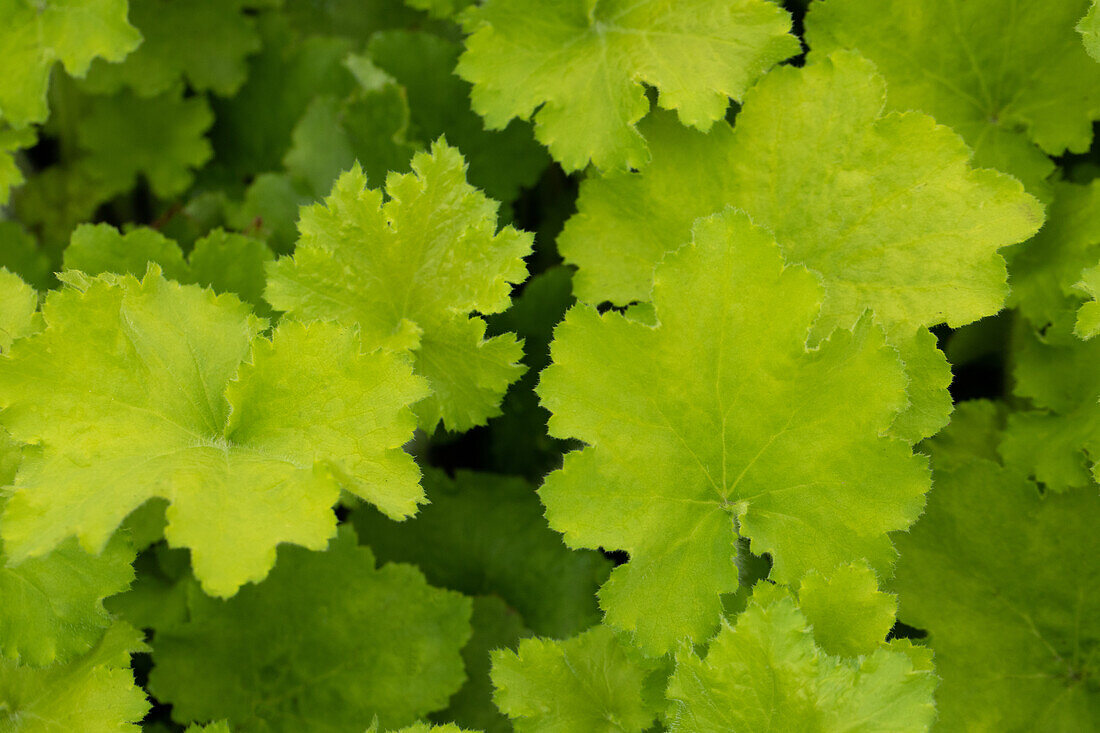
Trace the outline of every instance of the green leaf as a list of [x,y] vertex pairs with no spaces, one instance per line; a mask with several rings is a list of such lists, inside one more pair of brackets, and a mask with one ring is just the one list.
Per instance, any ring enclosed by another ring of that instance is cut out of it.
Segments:
[[82,657],[71,662],[38,669],[24,666],[0,659],[0,729],[12,733],[51,733],[55,731],[80,731],[84,733],[140,733],[139,722],[150,707],[143,691],[136,685],[130,667],[130,654],[149,650],[141,641],[141,633],[120,622],[111,627],[95,647]]
[[218,228],[197,241],[188,257],[190,272],[189,281],[210,287],[217,293],[233,293],[253,306],[257,313],[265,316],[270,315],[270,309],[262,297],[266,282],[266,266],[275,259],[272,251],[263,241],[240,234],[227,232]]
[[406,0],[406,4],[411,7],[420,10],[428,12],[432,17],[443,19],[449,19],[453,17],[458,13],[476,2],[476,0]]
[[355,533],[345,528],[324,553],[289,547],[280,549],[277,566],[262,584],[247,587],[229,601],[211,600],[192,587],[189,619],[182,625],[157,634],[150,688],[158,699],[171,703],[176,722],[224,718],[239,731],[298,731],[339,732],[366,729],[376,714],[383,726],[401,726],[443,706],[464,680],[460,650],[470,634],[470,601],[456,593],[433,588],[413,566],[390,564],[377,569],[371,550],[357,545]]
[[460,431],[482,423],[500,412],[499,404],[508,385],[522,374],[520,345],[511,334],[485,339],[485,320],[470,313],[493,314],[508,308],[511,285],[527,278],[523,258],[531,249],[532,236],[509,227],[497,231],[497,205],[466,183],[463,156],[441,139],[428,153],[414,155],[411,174],[389,176],[385,190],[367,188],[366,178],[358,166],[343,174],[324,203],[303,209],[299,223],[301,236],[293,257],[282,258],[270,268],[265,296],[274,308],[301,319],[324,319],[359,325],[367,342],[412,351],[417,372],[426,378],[434,394],[417,407],[420,426],[431,432],[441,419],[446,429]]
[[1081,274],[1081,279],[1075,286],[1092,298],[1081,306],[1077,313],[1077,319],[1074,332],[1078,337],[1087,340],[1100,334],[1100,264],[1086,269]]
[[433,585],[451,588],[470,595],[496,594],[520,613],[524,622],[538,635],[568,637],[600,621],[594,593],[610,572],[610,563],[595,551],[571,552],[547,526],[533,486],[521,479],[459,470],[451,480],[443,471],[426,469],[423,481],[429,502],[411,522],[394,523],[368,507],[359,508],[350,516],[359,533],[382,560],[408,562],[419,566]]
[[798,594],[801,610],[812,627],[814,640],[828,654],[847,657],[870,655],[882,645],[895,620],[897,605],[895,597],[878,590],[878,581],[873,571],[863,562],[836,567],[827,577],[814,570],[802,579]]
[[676,670],[670,681],[667,696],[672,702],[668,715],[670,732],[677,733],[725,733],[729,731],[804,731],[808,732],[872,731],[927,732],[937,712],[932,699],[937,680],[931,672],[914,663],[908,652],[883,646],[859,660],[837,657],[816,646],[805,616],[786,591],[760,583],[746,611],[739,616],[734,627],[725,622],[703,660],[688,646],[676,654]]
[[39,247],[34,237],[18,221],[2,220],[0,224],[0,266],[19,276],[32,287],[43,290],[47,289],[51,286],[52,270],[50,259]]
[[170,198],[184,192],[193,182],[193,170],[205,164],[212,156],[211,146],[205,135],[214,120],[205,96],[183,97],[182,85],[173,90],[146,100],[126,91],[113,96],[92,96],[88,102],[89,112],[78,128],[79,145],[87,152],[86,164],[102,182],[108,193],[101,198],[105,199],[133,187],[139,174],[145,176],[157,197]]
[[47,95],[50,74],[55,62],[60,61],[70,75],[83,78],[94,58],[100,57],[113,62],[120,61],[140,44],[142,36],[127,20],[127,0],[42,0],[35,2],[9,0],[0,5],[0,56],[9,72],[0,76],[0,117],[17,128],[45,121],[48,116]]
[[609,627],[597,626],[567,641],[527,639],[520,642],[518,652],[503,650],[492,653],[492,680],[496,690],[495,700],[498,707],[511,718],[517,733],[571,733],[578,731],[597,733],[641,733],[654,723],[661,701],[650,694],[650,676],[661,671],[661,661],[647,660],[622,642]]
[[424,395],[424,386],[403,359],[383,352],[362,353],[358,334],[330,324],[283,323],[270,340],[255,336],[266,325],[235,297],[168,282],[154,269],[140,282],[131,276],[72,277],[77,286],[50,293],[43,307],[47,330],[17,342],[0,366],[0,420],[19,441],[41,443],[43,450],[26,459],[4,513],[2,531],[6,550],[14,563],[45,554],[74,534],[86,550],[99,551],[128,514],[152,497],[168,499],[166,538],[173,547],[190,547],[196,575],[210,594],[230,596],[245,582],[261,580],[273,564],[276,544],[289,541],[319,550],[335,530],[332,508],[342,487],[371,502],[394,518],[411,515],[423,498],[414,461],[400,449],[411,436],[414,422],[409,405]]
[[1009,301],[1038,331],[1050,324],[1071,320],[1071,312],[1077,308],[1082,295],[1075,287],[1084,269],[1100,261],[1100,178],[1087,185],[1060,182],[1053,185],[1053,199],[1048,208],[1047,222],[1036,236],[1021,247],[1011,260],[1010,280],[1012,291]]
[[1086,15],[1079,21],[1075,28],[1081,36],[1084,47],[1090,56],[1095,60],[1100,61],[1100,6],[1096,0],[1093,1]]
[[33,129],[14,130],[6,127],[0,127],[0,205],[7,204],[11,190],[21,185],[25,180],[22,172],[16,162],[15,155],[19,150],[32,146],[36,140],[36,135]]
[[145,227],[139,227],[123,234],[109,224],[82,224],[74,230],[69,247],[64,251],[63,260],[65,269],[75,269],[92,276],[110,273],[140,277],[144,275],[150,262],[157,264],[167,278],[182,281],[187,280],[187,266],[178,245],[155,230]]
[[142,96],[152,96],[165,92],[184,78],[189,87],[200,92],[209,90],[224,97],[235,93],[246,80],[245,58],[261,48],[253,19],[242,12],[246,0],[189,0],[184,3],[167,0],[130,0],[132,21],[144,38],[143,44],[122,63],[108,64],[100,60],[94,63],[84,85],[87,89],[99,93],[115,93],[126,85]]
[[957,136],[920,113],[882,115],[885,87],[872,65],[856,56],[843,53],[803,68],[783,67],[770,74],[748,93],[735,130],[720,122],[707,136],[683,128],[668,116],[655,115],[642,126],[653,152],[653,163],[642,172],[584,181],[575,215],[558,240],[565,260],[579,266],[574,285],[580,301],[624,303],[649,300],[654,265],[687,240],[694,219],[734,205],[774,232],[788,262],[803,264],[822,275],[827,299],[814,333],[822,336],[836,326],[848,328],[871,308],[908,365],[911,408],[900,417],[893,433],[913,441],[932,434],[946,423],[950,410],[948,363],[922,327],[944,322],[956,327],[998,311],[1007,293],[1005,265],[997,250],[1033,235],[1043,219],[1040,205],[1007,176],[970,168],[968,150]]
[[1062,491],[1068,488],[1090,486],[1094,477],[1100,476],[1097,460],[1100,456],[1100,372],[1095,368],[1100,361],[1100,340],[1084,342],[1052,326],[1042,338],[1027,328],[1018,328],[1013,340],[1015,348],[1014,394],[1029,400],[1034,409],[1017,412],[1009,416],[1001,451],[1006,464],[1039,481],[1049,490]]
[[507,203],[516,199],[522,187],[531,187],[550,162],[546,152],[535,141],[530,126],[517,120],[500,131],[486,130],[483,121],[470,107],[470,85],[452,73],[461,50],[461,45],[426,32],[396,30],[377,33],[372,36],[368,48],[369,57],[381,68],[390,74],[406,89],[410,108],[413,136],[425,140],[433,140],[445,134],[449,142],[461,150],[469,163],[468,177],[471,183],[492,198]]
[[825,570],[866,557],[878,572],[888,572],[895,554],[886,533],[907,527],[919,513],[929,481],[926,468],[905,442],[882,435],[906,401],[903,367],[879,330],[863,319],[851,331],[840,329],[813,351],[806,348],[806,336],[821,307],[823,292],[813,275],[798,267],[785,267],[773,239],[741,213],[731,211],[697,223],[694,243],[667,257],[658,268],[653,300],[659,325],[654,327],[582,306],[573,308],[555,334],[552,365],[543,372],[538,392],[551,414],[551,434],[583,440],[589,447],[567,455],[564,468],[550,475],[540,491],[551,527],[563,532],[569,546],[626,549],[632,561],[616,569],[599,594],[608,624],[630,632],[647,653],[664,653],[686,638],[700,642],[713,632],[722,611],[719,595],[736,590],[735,542],[739,533],[751,539],[753,554],[772,554],[774,580],[793,583],[813,568]]
[[1096,527],[1100,519],[1100,499],[1094,486],[1061,494],[1044,493],[1018,473],[978,458],[937,471],[925,514],[909,533],[897,537],[900,558],[896,581],[902,621],[926,629],[942,682],[936,698],[941,724],[945,730],[1052,731],[1086,731],[1100,726],[1100,709],[1095,664],[1100,646],[1100,573],[1096,562],[1100,549]]
[[999,447],[1009,411],[1003,403],[986,400],[968,400],[957,404],[951,418],[951,423],[933,439],[924,443],[921,448],[933,458],[934,465],[938,468],[950,467],[960,463],[969,463],[974,457],[995,462],[1000,462]]
[[634,125],[651,110],[642,83],[658,89],[657,105],[676,110],[682,123],[705,131],[725,114],[729,98],[739,101],[752,82],[773,65],[799,52],[798,40],[790,34],[790,16],[766,0],[682,0],[674,6],[654,0],[491,0],[466,11],[461,20],[468,39],[455,73],[473,84],[472,104],[490,129],[502,129],[512,118],[535,119],[535,134],[567,172],[583,168],[591,161],[599,170],[641,168],[649,159],[645,138]]
[[873,0],[832,0],[814,3],[805,21],[811,58],[841,48],[857,49],[876,63],[888,83],[888,106],[894,110],[922,110],[960,134],[975,150],[976,165],[1001,169],[1020,178],[1031,192],[1044,197],[1045,180],[1055,167],[1046,156],[1088,150],[1092,137],[1092,121],[1100,115],[1100,68],[1086,53],[1073,27],[1088,7],[1088,0],[1006,5],[999,0],[957,2],[953,0],[914,0],[893,12],[883,12],[882,4]]
[[[4,658],[35,666],[67,661],[88,651],[101,637],[112,619],[102,606],[103,599],[125,590],[134,578],[132,564],[135,554],[127,539],[116,536],[99,555],[93,555],[81,550],[73,540],[67,541],[48,555],[28,560],[14,567],[0,567],[0,650]],[[0,552],[0,561],[7,561],[5,554]]]
[[518,613],[495,596],[473,597],[472,636],[461,652],[468,677],[462,688],[451,697],[449,707],[431,716],[436,721],[455,721],[459,724],[488,733],[511,733],[512,727],[509,721],[493,704],[493,688],[490,676],[490,653],[494,650],[516,648],[521,638],[532,635]]
[[10,272],[5,268],[0,267],[0,353],[7,352],[15,340],[35,333],[42,328],[41,316],[37,313],[38,295],[33,288],[26,283],[17,275]]

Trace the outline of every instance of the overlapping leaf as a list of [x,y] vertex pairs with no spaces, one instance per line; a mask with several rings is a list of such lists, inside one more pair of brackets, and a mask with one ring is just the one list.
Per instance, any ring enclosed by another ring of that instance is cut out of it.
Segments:
[[687,646],[676,656],[676,669],[669,683],[669,730],[678,733],[725,733],[729,731],[769,731],[782,730],[815,732],[872,731],[925,732],[936,716],[933,694],[937,681],[925,658],[904,645],[881,647],[867,656],[856,659],[831,656],[816,645],[807,621],[789,593],[760,583],[746,611],[738,617],[735,627],[725,623],[702,660]]
[[180,722],[225,718],[238,731],[311,731],[339,733],[367,729],[375,715],[383,726],[401,726],[443,706],[465,679],[459,651],[469,636],[470,601],[461,595],[429,586],[413,566],[392,564],[376,569],[372,552],[358,545],[353,531],[344,529],[325,552],[310,552],[301,548],[282,548],[276,568],[261,585],[247,587],[229,601],[212,600],[192,588],[189,619],[177,627],[157,634],[150,688],[159,699],[173,703],[173,717]]
[[799,52],[797,40],[789,34],[790,19],[786,12],[765,0],[682,0],[673,5],[659,0],[491,0],[466,11],[461,21],[469,37],[455,73],[473,84],[472,104],[490,129],[502,129],[512,118],[534,119],[536,137],[568,172],[585,167],[590,160],[600,169],[641,168],[648,160],[646,140],[634,125],[650,111],[642,83],[657,88],[659,106],[677,111],[680,121],[704,131],[724,115],[730,97],[738,100],[755,79],[773,65]]
[[293,257],[282,258],[269,269],[266,297],[274,308],[299,318],[334,320],[361,328],[367,341],[412,351],[417,373],[426,377],[433,395],[417,407],[421,427],[432,431],[441,420],[449,430],[465,430],[497,414],[505,389],[522,374],[520,345],[511,334],[484,339],[486,322],[475,314],[499,313],[508,306],[511,285],[526,278],[523,256],[530,252],[532,237],[509,226],[497,231],[496,213],[499,206],[465,182],[465,163],[458,151],[439,140],[429,153],[415,155],[411,174],[389,176],[385,190],[370,188],[359,166],[342,175],[325,202],[303,209],[299,225],[301,236]]
[[644,650],[662,654],[684,638],[702,641],[717,626],[721,594],[736,590],[735,542],[739,534],[751,539],[753,553],[772,555],[774,579],[793,583],[813,568],[830,571],[837,565],[867,557],[878,571],[888,571],[895,554],[886,533],[907,527],[917,516],[929,481],[925,467],[904,441],[882,436],[905,403],[904,369],[880,330],[862,319],[852,330],[839,329],[815,351],[806,350],[806,336],[819,313],[824,294],[815,277],[800,267],[784,267],[778,246],[764,230],[752,226],[745,214],[729,212],[697,223],[694,243],[669,256],[657,270],[654,297],[656,327],[579,305],[568,313],[552,344],[553,363],[543,374],[538,393],[551,412],[551,434],[582,439],[589,447],[568,455],[563,469],[550,475],[540,492],[551,526],[562,532],[570,546],[626,549],[632,561],[616,569],[599,594],[608,624],[632,632]]
[[364,354],[357,333],[333,325],[284,323],[269,340],[256,336],[265,324],[235,297],[170,283],[153,268],[141,282],[130,276],[105,275],[95,280],[74,272],[72,286],[50,294],[43,307],[47,328],[42,333],[18,341],[0,365],[0,420],[17,439],[41,446],[25,460],[4,513],[2,531],[6,553],[14,563],[45,554],[75,534],[86,549],[99,551],[128,514],[154,496],[171,501],[165,534],[171,545],[190,548],[195,573],[209,593],[231,596],[242,583],[263,578],[273,564],[276,544],[287,541],[320,549],[335,530],[331,508],[343,486],[397,519],[412,514],[423,497],[416,465],[400,448],[412,434],[413,418],[409,405],[424,395],[425,387],[402,358],[382,352]]
[[1047,156],[1088,150],[1092,137],[1092,121],[1100,115],[1100,66],[1086,54],[1074,26],[1086,11],[1090,0],[1062,0],[1058,2],[1005,4],[997,0],[958,2],[951,0],[830,0],[814,3],[806,19],[806,37],[812,56],[843,48],[857,49],[877,64],[889,87],[888,105],[895,110],[922,110],[957,131],[974,149],[977,165],[1005,170],[1021,179],[1032,193],[1045,196],[1045,180],[1055,168]]
[[1100,497],[1093,486],[1060,494],[1043,493],[1020,473],[976,457],[937,472],[926,513],[910,532],[897,540],[901,555],[896,578],[901,620],[927,630],[942,681],[936,699],[943,729],[1085,731],[1100,726],[1100,706],[1095,665],[1100,645],[1100,580],[1096,558],[1100,553],[1096,527],[1100,517]]

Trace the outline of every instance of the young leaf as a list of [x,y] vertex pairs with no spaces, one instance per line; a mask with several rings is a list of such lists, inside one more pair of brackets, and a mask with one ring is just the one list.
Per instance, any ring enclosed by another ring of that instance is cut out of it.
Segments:
[[650,676],[661,671],[661,661],[645,659],[627,646],[607,626],[597,626],[567,641],[527,639],[520,642],[518,653],[506,650],[493,652],[491,677],[496,690],[495,703],[512,721],[517,733],[570,733],[577,731],[596,733],[641,733],[652,725],[659,709],[659,697],[652,695]]
[[825,570],[866,557],[880,573],[889,570],[895,554],[886,533],[907,527],[919,513],[929,481],[926,468],[905,442],[882,436],[905,403],[904,372],[880,330],[861,320],[852,331],[838,330],[816,350],[806,350],[806,336],[822,305],[822,290],[813,275],[798,267],[785,268],[776,243],[742,213],[732,211],[698,222],[693,243],[667,258],[657,270],[654,300],[658,325],[653,328],[611,312],[601,316],[585,305],[573,308],[555,334],[552,365],[544,371],[538,392],[551,414],[551,434],[583,440],[589,447],[567,455],[564,468],[550,475],[540,492],[550,525],[563,533],[569,546],[626,549],[632,561],[616,569],[599,593],[608,624],[633,633],[638,644],[650,654],[666,653],[684,638],[702,642],[721,618],[720,594],[736,590],[735,542],[739,533],[751,539],[753,554],[772,554],[774,580],[793,583],[814,567]]
[[676,654],[676,668],[666,694],[672,702],[668,715],[670,732],[677,733],[715,733],[782,730],[833,733],[844,731],[896,731],[900,733],[922,733],[928,730],[937,713],[932,699],[937,679],[902,648],[881,647],[860,660],[832,656],[816,646],[805,617],[788,593],[759,583],[748,607],[733,627],[725,623],[702,660],[688,646]]
[[0,5],[0,54],[8,71],[0,76],[0,116],[17,129],[45,121],[48,115],[47,94],[50,74],[55,62],[61,61],[69,75],[83,77],[94,58],[100,57],[113,62],[120,61],[140,44],[142,36],[127,20],[128,0],[51,0],[39,3],[8,0]]
[[275,568],[263,584],[247,587],[229,601],[212,600],[192,588],[189,620],[157,635],[149,689],[160,699],[171,703],[177,722],[224,718],[239,731],[316,731],[324,733],[367,729],[375,715],[384,726],[405,726],[426,713],[446,706],[448,697],[461,686],[464,676],[460,650],[470,634],[470,600],[456,593],[431,587],[412,565],[389,564],[377,569],[371,550],[358,545],[353,531],[344,528],[325,553],[290,547],[282,548]]
[[20,440],[43,446],[25,459],[3,516],[2,533],[7,554],[16,563],[48,552],[74,534],[86,550],[99,551],[130,512],[156,495],[171,501],[165,535],[172,546],[191,548],[195,573],[208,592],[228,597],[244,582],[261,580],[271,567],[278,542],[294,542],[319,550],[331,535],[336,522],[331,510],[341,486],[369,501],[394,518],[411,515],[423,498],[415,463],[400,449],[414,430],[410,405],[426,393],[403,359],[381,352],[362,354],[358,335],[334,325],[284,323],[269,341],[256,335],[264,325],[237,298],[167,282],[154,267],[143,280],[109,274],[93,280],[75,271],[71,281],[80,286],[52,292],[43,307],[47,330],[16,342],[9,357],[0,361],[0,421]]
[[148,651],[138,631],[120,622],[111,627],[95,647],[85,655],[67,664],[59,664],[39,669],[22,666],[0,659],[0,729],[14,733],[46,733],[50,731],[78,731],[90,733],[141,733],[139,723],[150,707],[143,691],[135,683],[130,667],[131,653]]
[[724,115],[730,97],[738,101],[755,79],[773,65],[799,52],[798,40],[790,34],[790,16],[767,0],[682,0],[674,5],[655,0],[491,0],[466,11],[461,20],[469,36],[455,73],[473,84],[471,101],[490,129],[501,129],[513,118],[529,119],[534,114],[536,137],[567,172],[585,167],[590,160],[599,169],[641,168],[649,159],[645,140],[635,125],[651,108],[642,83],[657,88],[660,107],[677,110],[680,121],[704,131]]
[[798,594],[801,610],[812,627],[814,640],[828,654],[849,657],[869,655],[882,645],[895,620],[897,605],[895,597],[878,590],[878,581],[873,571],[863,562],[840,566],[826,576],[815,570],[810,572],[802,579]]
[[1001,169],[1020,178],[1032,193],[1044,195],[1044,181],[1054,168],[1047,156],[1088,150],[1092,137],[1092,122],[1100,113],[1100,67],[1086,53],[1074,27],[1088,7],[1088,0],[1005,5],[1001,0],[912,0],[887,6],[876,0],[829,0],[815,3],[806,17],[806,38],[812,57],[842,48],[857,49],[877,64],[889,87],[889,108],[896,110],[922,110],[959,133],[974,148],[976,165]]
[[274,308],[301,319],[324,319],[359,325],[367,342],[412,351],[417,372],[426,378],[434,394],[417,407],[420,426],[431,432],[441,420],[448,430],[466,430],[496,414],[507,386],[522,374],[520,345],[511,334],[485,339],[485,320],[470,313],[491,314],[508,307],[511,286],[527,277],[523,257],[531,250],[532,236],[509,227],[497,231],[497,205],[466,183],[462,154],[441,140],[412,159],[413,173],[388,177],[385,191],[370,188],[359,166],[342,175],[325,201],[302,210],[299,227],[302,234],[293,257],[283,257],[270,268],[265,296]]
[[1044,493],[1017,472],[974,457],[947,470],[938,470],[925,514],[909,533],[896,537],[900,554],[896,582],[902,620],[927,630],[942,682],[936,700],[943,729],[1086,731],[1100,725],[1100,699],[1097,695],[1094,666],[1100,646],[1100,573],[1095,559],[1100,555],[1100,537],[1095,530],[1100,518],[1100,500],[1094,486],[1062,494]]

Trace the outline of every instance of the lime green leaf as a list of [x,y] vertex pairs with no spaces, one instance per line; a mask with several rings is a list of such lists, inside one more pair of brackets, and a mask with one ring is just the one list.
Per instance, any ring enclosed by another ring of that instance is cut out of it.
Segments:
[[975,151],[975,164],[1013,173],[1036,195],[1044,194],[1044,180],[1055,168],[1045,154],[1087,151],[1092,138],[1092,121],[1100,115],[1100,67],[1087,55],[1073,26],[1087,9],[1088,0],[1017,4],[1008,8],[998,0],[959,3],[954,0],[914,0],[891,12],[884,12],[881,3],[870,0],[829,0],[814,3],[806,19],[806,39],[814,56],[842,48],[857,49],[877,64],[889,87],[888,105],[892,110],[922,110],[960,134]]
[[816,646],[805,616],[787,593],[760,583],[746,611],[739,616],[734,628],[725,623],[702,660],[688,647],[679,652],[667,694],[672,703],[668,716],[672,733],[726,733],[730,731],[802,731],[811,732],[872,731],[925,732],[937,714],[932,700],[937,680],[931,672],[916,665],[905,651],[881,648],[858,660],[835,657]]
[[724,115],[730,97],[738,101],[755,79],[773,65],[799,52],[798,40],[790,34],[790,16],[766,0],[682,0],[674,6],[654,0],[490,0],[483,5],[468,9],[461,19],[469,38],[455,73],[473,84],[471,101],[490,129],[501,129],[513,118],[529,119],[534,114],[536,137],[568,172],[585,167],[590,160],[600,169],[641,168],[649,158],[645,140],[635,125],[651,108],[642,83],[658,88],[658,105],[677,111],[680,121],[704,131]]
[[641,733],[654,722],[661,702],[650,695],[650,676],[662,668],[658,660],[647,660],[622,642],[609,627],[597,626],[576,637],[565,641],[526,639],[520,642],[518,652],[503,650],[492,653],[492,680],[496,690],[495,700],[498,707],[511,718],[517,733],[571,733],[578,731],[597,733]]
[[649,300],[654,265],[689,238],[692,221],[732,204],[775,233],[788,261],[803,264],[823,275],[827,302],[817,327],[824,334],[835,325],[849,326],[869,307],[886,324],[932,325],[943,322],[955,327],[998,311],[1007,293],[1004,261],[996,250],[1032,236],[1042,222],[1042,207],[1008,176],[970,168],[968,150],[957,136],[923,114],[881,114],[886,87],[871,65],[853,54],[840,54],[804,68],[783,67],[768,75],[747,96],[734,131],[722,122],[707,136],[680,127],[667,117],[655,117],[645,131],[654,152],[654,163],[642,173],[586,180],[578,204],[578,215],[569,222],[558,244],[567,260],[577,265],[576,294],[584,302]]
[[1094,475],[1100,475],[1097,460],[1100,456],[1100,370],[1095,369],[1100,360],[1100,341],[1092,340],[1085,342],[1051,327],[1042,339],[1027,328],[1017,329],[1013,342],[1015,348],[1014,391],[1016,395],[1026,398],[1038,409],[1013,413],[1009,417],[1001,452],[1006,464],[1041,482],[1048,490],[1061,491],[1071,487],[1085,487],[1092,483],[1089,467]]
[[490,676],[490,653],[494,650],[516,648],[521,638],[531,636],[531,631],[525,627],[519,614],[494,595],[473,598],[472,636],[461,652],[468,677],[463,687],[451,697],[448,708],[431,716],[436,721],[454,721],[461,725],[488,733],[511,733],[512,727],[508,720],[493,704],[493,688]]
[[333,733],[366,729],[376,714],[383,726],[401,726],[443,706],[465,678],[459,651],[469,636],[470,601],[456,593],[430,587],[415,567],[390,563],[377,570],[370,550],[357,544],[354,532],[343,529],[325,553],[289,547],[280,549],[277,566],[262,584],[247,587],[229,601],[212,600],[192,588],[189,621],[157,635],[149,687],[157,698],[171,703],[177,722],[225,718],[238,731],[294,732],[303,730]]
[[64,251],[64,268],[78,270],[95,277],[105,273],[127,274],[137,277],[144,275],[150,262],[157,264],[168,279],[186,281],[187,267],[178,245],[155,230],[145,227],[139,227],[123,235],[109,224],[82,224],[74,230],[69,247]]
[[1100,537],[1095,530],[1100,518],[1100,497],[1093,486],[1061,494],[1045,493],[1014,471],[978,458],[943,471],[938,467],[925,514],[909,533],[897,537],[900,558],[895,586],[899,595],[901,620],[927,630],[942,682],[936,698],[944,730],[1015,730],[1087,731],[1100,726],[1100,708],[1094,666],[1100,644],[1100,573],[1095,559],[1100,555]]
[[1054,184],[1052,201],[1048,208],[1047,220],[1040,232],[1020,249],[1011,260],[1010,283],[1013,291],[1008,304],[1015,306],[1032,324],[1037,331],[1049,324],[1069,320],[1069,313],[1077,307],[1082,294],[1074,287],[1081,278],[1082,271],[1100,260],[1100,178],[1085,186],[1064,182]]
[[302,210],[299,226],[301,237],[293,257],[282,258],[270,269],[266,297],[274,308],[302,319],[330,319],[360,326],[368,343],[383,343],[391,348],[412,350],[417,373],[426,377],[434,394],[417,407],[420,425],[430,431],[441,421],[448,430],[465,430],[497,414],[505,389],[522,374],[520,345],[511,334],[485,339],[485,320],[470,313],[493,314],[507,309],[511,285],[527,277],[523,256],[531,250],[532,236],[509,227],[497,231],[497,205],[465,182],[463,156],[443,140],[433,144],[431,153],[419,153],[412,160],[413,173],[389,176],[385,190],[366,188],[367,180],[358,165],[340,177],[327,200]]
[[84,733],[140,733],[139,722],[150,707],[142,690],[136,686],[130,668],[130,654],[149,650],[142,642],[140,633],[124,624],[115,624],[87,654],[69,663],[37,669],[0,660],[0,729],[13,733],[51,733],[55,731],[80,731]]
[[538,392],[551,414],[551,434],[583,440],[590,447],[568,455],[563,469],[550,475],[540,491],[551,527],[563,532],[569,546],[619,548],[629,551],[632,561],[616,569],[599,594],[609,624],[632,633],[648,653],[664,653],[685,637],[699,642],[713,632],[722,610],[719,595],[736,590],[735,542],[739,533],[751,539],[753,554],[771,553],[774,580],[793,583],[813,567],[825,570],[866,557],[880,573],[889,570],[895,553],[886,533],[907,527],[919,513],[929,479],[922,460],[902,441],[882,436],[906,401],[903,367],[878,328],[861,320],[852,331],[838,330],[816,350],[806,349],[806,336],[821,307],[823,293],[815,278],[801,267],[785,267],[775,242],[742,213],[730,212],[697,223],[694,244],[668,257],[657,270],[654,297],[658,326],[651,327],[611,313],[600,316],[589,307],[574,307],[556,333],[552,365],[544,370]]
[[24,176],[15,160],[15,153],[33,145],[36,139],[35,131],[30,128],[15,130],[0,126],[0,205],[7,204],[9,197],[10,191],[24,182]]
[[430,503],[411,522],[395,523],[365,506],[351,514],[358,532],[383,561],[402,561],[418,565],[433,585],[451,588],[470,595],[495,594],[518,610],[526,624],[539,635],[568,637],[600,621],[594,593],[610,572],[610,563],[595,551],[571,552],[547,526],[533,486],[521,479],[490,474],[459,471],[452,480],[439,470],[425,470],[424,485]]
[[813,570],[803,578],[798,592],[800,608],[813,629],[813,636],[819,646],[828,654],[849,657],[870,655],[883,643],[895,620],[897,604],[895,597],[878,590],[878,581],[873,571],[864,563],[839,566],[827,576]]
[[10,272],[5,268],[0,267],[0,353],[8,351],[15,340],[32,334],[41,329],[41,319],[37,312],[38,296],[34,289],[23,281],[19,276]]
[[[102,605],[103,598],[125,590],[133,579],[134,550],[125,539],[116,536],[99,555],[91,555],[80,549],[74,540],[67,541],[48,555],[28,560],[14,567],[0,567],[0,651],[5,658],[36,666],[67,661],[88,651],[112,621]],[[0,552],[0,562],[8,558]]]
[[378,33],[372,36],[368,47],[370,58],[404,87],[409,99],[413,135],[419,139],[431,140],[445,134],[449,142],[461,150],[469,163],[468,177],[472,185],[481,189],[490,197],[503,202],[515,201],[521,187],[532,186],[550,161],[542,147],[536,143],[529,125],[516,120],[500,131],[485,130],[483,121],[470,107],[470,85],[452,73],[461,50],[460,45],[426,32],[396,30]]
[[1080,33],[1085,49],[1094,60],[1100,61],[1100,5],[1098,5],[1097,0],[1093,0],[1088,12],[1076,25],[1076,30]]
[[87,550],[99,550],[129,513],[156,495],[171,501],[165,535],[171,545],[191,548],[195,573],[209,593],[228,597],[243,583],[263,579],[272,565],[277,543],[292,542],[320,549],[331,535],[336,521],[331,509],[342,486],[396,518],[410,515],[423,498],[417,466],[400,448],[412,435],[413,417],[409,407],[425,390],[403,359],[384,353],[361,354],[358,335],[333,325],[283,323],[270,341],[255,336],[264,325],[237,298],[170,283],[153,270],[140,282],[130,276],[106,275],[49,295],[43,307],[47,330],[15,343],[10,358],[0,361],[0,420],[20,441],[41,443],[44,450],[25,461],[4,514],[2,529],[6,550],[14,563],[46,553],[73,534]]
[[206,163],[212,156],[211,145],[204,136],[214,119],[204,96],[182,97],[182,86],[149,99],[135,97],[128,90],[113,96],[89,97],[89,112],[77,131],[81,147],[87,151],[86,163],[103,181],[111,195],[127,190],[134,185],[139,174],[146,176],[155,195],[167,198],[183,193],[192,183],[194,169]]
[[69,75],[83,78],[94,58],[99,57],[115,62],[120,61],[141,43],[142,36],[127,20],[127,0],[42,0],[38,2],[8,0],[0,6],[0,56],[9,72],[0,76],[0,116],[17,128],[45,121],[48,115],[47,96],[50,73],[56,61],[61,61]]
[[190,0],[184,3],[167,0],[130,0],[130,17],[144,38],[143,44],[120,64],[94,63],[85,83],[87,89],[100,93],[115,93],[123,86],[128,86],[141,96],[153,96],[166,91],[184,78],[192,89],[228,96],[237,91],[246,79],[245,57],[259,50],[260,42],[252,18],[242,13],[243,0]]
[[1100,264],[1086,269],[1081,274],[1081,280],[1076,284],[1077,288],[1092,298],[1085,303],[1078,309],[1074,334],[1085,340],[1093,338],[1100,333]]

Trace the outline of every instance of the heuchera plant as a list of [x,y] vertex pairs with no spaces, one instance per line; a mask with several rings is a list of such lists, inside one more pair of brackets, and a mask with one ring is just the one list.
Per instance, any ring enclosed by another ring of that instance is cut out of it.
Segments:
[[1100,8],[1078,0],[0,0],[0,733],[471,733],[848,733],[954,731],[1085,733],[1100,730],[1100,155]]

